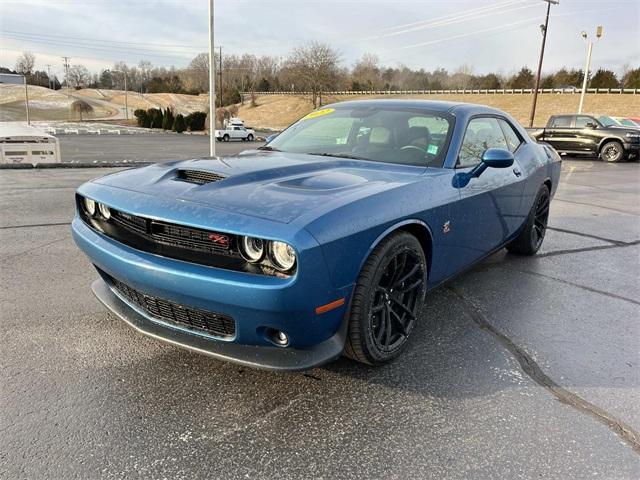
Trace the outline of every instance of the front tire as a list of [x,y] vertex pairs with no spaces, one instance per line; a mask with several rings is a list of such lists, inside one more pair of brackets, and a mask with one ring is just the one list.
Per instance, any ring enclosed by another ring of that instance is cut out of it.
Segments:
[[345,355],[357,361],[371,365],[380,365],[390,361],[398,356],[404,348],[417,320],[417,316],[424,302],[427,276],[427,265],[425,256],[421,246],[416,237],[406,232],[399,232],[383,240],[370,255],[360,273],[355,287],[351,305],[348,336],[345,347]]
[[543,184],[540,188],[537,194],[532,208],[527,218],[523,229],[519,235],[510,243],[506,247],[508,251],[517,254],[530,256],[536,254],[540,248],[544,239],[546,232],[549,214],[550,200],[550,192],[547,185]]
[[610,163],[617,163],[623,161],[624,157],[624,151],[623,147],[621,143],[617,141],[609,141],[603,145],[600,151],[600,158],[604,161]]
[[251,134],[249,134],[246,139],[247,141],[252,142],[254,140],[254,136]]

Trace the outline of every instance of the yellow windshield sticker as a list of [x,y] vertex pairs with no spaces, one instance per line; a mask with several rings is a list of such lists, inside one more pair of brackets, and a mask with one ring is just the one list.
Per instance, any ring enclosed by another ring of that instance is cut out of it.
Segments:
[[330,114],[331,113],[335,111],[335,109],[333,108],[325,108],[327,109],[323,109],[312,112],[304,117],[303,116],[303,120],[306,120],[315,118]]

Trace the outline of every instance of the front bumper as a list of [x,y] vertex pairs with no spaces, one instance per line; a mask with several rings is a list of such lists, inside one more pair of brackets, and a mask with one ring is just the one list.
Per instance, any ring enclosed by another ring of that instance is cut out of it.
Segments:
[[626,142],[622,145],[627,155],[631,158],[637,158],[640,153],[640,143],[638,142]]
[[98,279],[92,285],[93,294],[110,310],[129,325],[139,332],[149,336],[189,350],[223,360],[254,368],[278,371],[295,371],[308,369],[328,362],[340,356],[344,347],[347,322],[344,323],[335,335],[311,348],[303,349],[245,345],[234,343],[218,342],[183,331],[166,327],[151,321],[139,311],[131,307],[115,294],[103,279]]
[[[162,322],[115,292],[111,285],[106,283],[104,276],[93,285],[94,293],[110,309],[134,328],[148,335],[218,358],[253,367],[276,370],[297,370],[309,368],[329,361],[340,355],[344,346],[346,319],[351,287],[336,289],[332,285],[319,247],[305,250],[304,265],[294,276],[284,279],[199,265],[151,254],[129,247],[93,230],[76,216],[72,224],[72,231],[75,242],[101,272],[146,294],[182,305],[229,316],[235,320],[235,335],[231,338],[220,338]],[[290,341],[287,347],[276,346],[265,332],[270,328],[287,333]],[[345,298],[345,305],[317,315],[315,308]]]

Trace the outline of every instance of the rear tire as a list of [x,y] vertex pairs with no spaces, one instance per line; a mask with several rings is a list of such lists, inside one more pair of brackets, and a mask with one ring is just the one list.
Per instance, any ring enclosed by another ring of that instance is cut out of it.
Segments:
[[506,246],[507,250],[512,253],[530,256],[536,254],[543,242],[546,232],[549,213],[550,199],[550,192],[547,185],[543,184],[540,188],[522,231],[517,237]]
[[225,134],[223,137],[223,141],[225,142],[229,142],[230,138],[228,134]]
[[390,361],[398,356],[404,348],[417,320],[417,316],[423,304],[426,289],[427,269],[426,259],[421,246],[416,237],[406,232],[398,232],[382,241],[370,255],[361,271],[356,284],[351,304],[348,335],[345,346],[345,355],[357,361],[371,365],[380,365]]
[[621,143],[617,141],[609,141],[603,145],[600,151],[600,159],[606,162],[611,163],[617,163],[623,161],[625,156],[623,147]]

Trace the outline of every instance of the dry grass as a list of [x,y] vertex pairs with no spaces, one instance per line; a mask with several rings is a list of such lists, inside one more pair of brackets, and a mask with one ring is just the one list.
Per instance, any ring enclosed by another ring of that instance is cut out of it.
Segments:
[[[258,107],[251,107],[247,101],[240,109],[239,115],[247,124],[257,128],[265,128],[282,129],[313,109],[309,97],[286,95],[265,95],[257,98]],[[349,95],[329,96],[323,99],[324,104],[348,100],[356,100],[380,98],[408,98],[426,100],[438,100],[464,102],[488,105],[508,112],[524,125],[528,125],[532,99],[531,94],[494,94],[444,95]],[[618,116],[638,116],[640,112],[640,95],[596,94],[586,96],[584,112],[588,112]],[[539,94],[534,125],[544,125],[551,114],[574,113],[578,110],[579,94]]]

